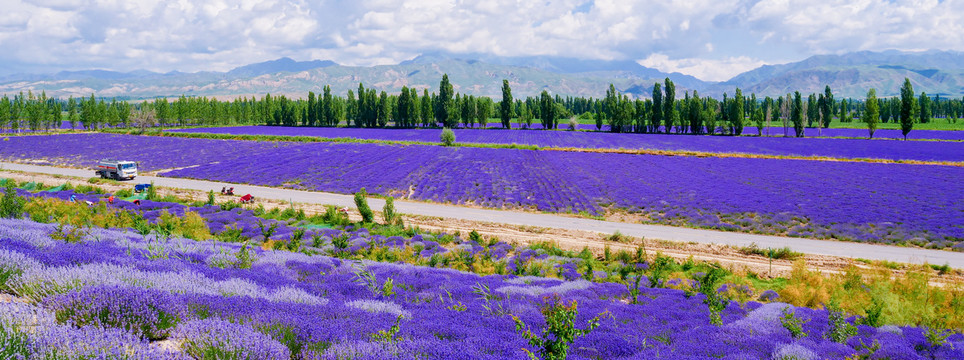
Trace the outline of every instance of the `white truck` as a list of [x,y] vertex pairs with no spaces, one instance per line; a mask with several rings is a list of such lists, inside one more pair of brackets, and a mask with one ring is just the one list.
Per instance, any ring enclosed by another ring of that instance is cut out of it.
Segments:
[[116,180],[129,179],[133,179],[138,175],[137,170],[137,163],[132,161],[124,161],[105,159],[98,162],[98,164],[94,167],[95,175],[99,176],[102,178],[108,178]]

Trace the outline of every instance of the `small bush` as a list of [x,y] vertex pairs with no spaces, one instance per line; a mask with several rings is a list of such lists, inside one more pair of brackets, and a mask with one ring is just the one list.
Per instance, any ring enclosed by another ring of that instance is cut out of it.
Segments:
[[[577,329],[574,323],[578,313],[577,302],[574,300],[567,305],[560,299],[558,293],[544,298],[540,310],[545,319],[546,325],[541,335],[536,335],[522,320],[515,316],[512,317],[516,325],[516,329],[531,345],[536,347],[542,359],[547,360],[559,360],[566,359],[569,348],[576,339],[589,333],[600,325],[600,317],[607,313],[600,314],[589,320],[585,329]],[[534,354],[525,349],[531,358],[535,358]]]
[[616,231],[610,235],[605,237],[604,239],[608,241],[624,243],[628,243],[632,241],[632,238],[623,234],[619,231],[618,230]]
[[146,194],[145,198],[152,201],[157,200],[158,196],[153,180],[150,184],[150,187],[146,190]]
[[374,220],[374,215],[371,209],[368,204],[367,199],[367,194],[365,188],[362,188],[360,191],[354,194],[354,201],[362,217],[364,223],[372,223]]
[[810,321],[796,317],[795,312],[789,306],[783,309],[780,321],[783,327],[787,329],[791,334],[794,339],[796,339],[808,336],[803,330],[802,325]]
[[740,247],[737,250],[741,253],[747,255],[758,255],[772,259],[795,260],[802,257],[803,253],[796,252],[787,247],[775,249],[769,248],[764,249],[759,247],[754,243],[748,246]]
[[719,284],[725,275],[725,271],[717,267],[712,267],[705,275],[697,278],[699,282],[699,292],[705,295],[703,302],[708,306],[710,313],[710,321],[712,325],[722,326],[722,321],[721,314],[728,304],[728,300],[721,295],[717,290]]
[[340,212],[338,207],[333,205],[325,205],[325,211],[321,217],[325,223],[334,225],[339,226],[344,226],[350,223],[347,213]]
[[455,136],[454,132],[450,129],[448,128],[444,128],[440,136],[441,143],[445,146],[452,146],[455,142]]
[[285,345],[258,331],[245,324],[238,324],[214,318],[187,322],[178,326],[174,333],[175,337],[182,340],[181,350],[192,358],[197,359],[247,359],[286,360],[291,358],[291,352]]
[[23,216],[25,200],[17,194],[12,181],[8,181],[3,194],[2,198],[0,198],[0,217],[7,218],[20,218]]
[[77,291],[55,296],[46,300],[44,305],[53,310],[58,322],[80,326],[93,325],[101,327],[111,327],[122,328],[146,339],[155,340],[166,338],[181,318],[185,316],[186,310],[182,304],[169,293],[148,289],[114,285],[116,286],[97,286],[87,287]]
[[119,198],[125,198],[129,197],[133,195],[133,193],[131,189],[121,189],[114,193],[115,196]]
[[857,334],[857,328],[846,320],[846,313],[841,309],[833,298],[825,307],[828,312],[828,330],[824,337],[838,343],[846,343],[847,339],[851,338]]
[[395,224],[398,216],[394,205],[394,201],[392,197],[386,197],[385,204],[383,208],[383,218],[386,225],[390,225]]

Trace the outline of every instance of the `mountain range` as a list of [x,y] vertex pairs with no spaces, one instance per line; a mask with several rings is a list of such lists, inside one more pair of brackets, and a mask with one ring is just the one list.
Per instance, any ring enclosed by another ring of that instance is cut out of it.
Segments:
[[836,97],[863,98],[870,87],[876,88],[879,96],[896,96],[905,77],[910,79],[916,91],[944,97],[964,96],[964,53],[947,51],[907,52],[894,51],[874,52],[864,51],[839,55],[817,55],[798,62],[779,65],[767,65],[738,75],[725,82],[707,82],[682,73],[667,73],[626,60],[605,61],[546,56],[505,57],[483,54],[426,53],[398,64],[365,67],[345,66],[328,60],[300,61],[285,58],[242,66],[226,72],[205,71],[192,73],[174,72],[160,73],[143,70],[120,72],[105,70],[63,71],[52,74],[19,74],[0,77],[0,94],[13,94],[22,91],[46,92],[48,96],[59,97],[91,95],[135,99],[186,95],[215,97],[258,96],[268,93],[304,98],[310,90],[320,94],[324,85],[330,85],[333,93],[343,95],[363,82],[365,87],[396,93],[404,86],[436,92],[441,75],[447,73],[456,92],[501,98],[502,79],[509,79],[514,97],[535,96],[544,90],[561,95],[602,97],[611,83],[622,93],[635,97],[650,97],[654,83],[669,78],[676,84],[678,97],[685,91],[696,90],[702,95],[718,97],[739,87],[744,94],[754,93],[758,96],[778,96],[798,90],[806,94],[820,92],[829,84]]

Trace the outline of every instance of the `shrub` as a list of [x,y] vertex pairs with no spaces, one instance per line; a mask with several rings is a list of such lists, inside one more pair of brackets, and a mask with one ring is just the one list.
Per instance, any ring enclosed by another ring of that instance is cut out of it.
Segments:
[[264,334],[246,325],[233,323],[218,319],[207,319],[187,322],[178,326],[174,333],[175,337],[183,341],[181,348],[183,352],[196,359],[247,359],[286,360],[291,358],[290,350],[284,345]]
[[[589,320],[585,329],[576,328],[574,322],[578,313],[576,300],[574,300],[567,305],[560,299],[558,293],[544,297],[540,310],[546,322],[546,326],[541,335],[536,335],[522,320],[515,316],[512,317],[516,325],[516,329],[531,345],[536,347],[542,359],[547,360],[557,360],[566,359],[570,345],[578,338],[589,333],[600,325],[600,317],[607,313],[600,314]],[[528,349],[523,349],[529,354],[530,358],[536,358]]]
[[251,267],[254,261],[253,256],[248,249],[248,244],[246,240],[241,246],[239,250],[235,255],[236,259],[235,266],[240,269],[247,269]]
[[12,182],[8,181],[5,187],[3,196],[0,199],[0,217],[7,218],[21,218],[23,215],[23,211],[25,200],[17,194]]
[[122,328],[146,339],[156,340],[168,337],[170,332],[187,311],[180,302],[169,293],[148,289],[115,285],[113,286],[92,286],[76,291],[54,296],[45,300],[45,305],[53,311],[58,322],[80,326],[93,325],[101,327]]
[[871,305],[867,308],[865,310],[866,315],[858,319],[858,322],[862,324],[874,327],[879,327],[883,325],[882,320],[882,314],[884,306],[883,302],[875,296],[872,300]]
[[133,193],[131,189],[122,189],[115,192],[114,195],[119,198],[124,198],[129,197],[133,195]]
[[452,146],[455,142],[455,136],[454,132],[450,129],[448,128],[444,128],[440,136],[441,143],[445,146]]
[[789,305],[788,307],[784,308],[780,319],[781,325],[789,331],[794,339],[805,337],[808,335],[803,330],[802,325],[810,321],[796,317],[795,312]]
[[856,335],[857,331],[857,328],[846,320],[846,313],[842,310],[840,308],[835,299],[831,299],[830,303],[825,306],[828,313],[828,330],[824,337],[838,343],[846,343],[847,339]]
[[362,188],[360,191],[354,194],[354,201],[363,220],[363,223],[372,223],[374,220],[374,215],[371,209],[368,204],[367,199],[367,194],[365,188]]
[[708,307],[710,312],[710,322],[714,325],[722,325],[722,319],[721,314],[728,304],[727,299],[722,296],[717,290],[717,284],[725,277],[725,273],[721,268],[713,267],[702,276],[698,278],[699,284],[698,291],[706,296],[703,301]]
[[157,191],[153,181],[150,183],[150,187],[146,190],[146,194],[145,198],[148,200],[152,200],[153,201],[157,199],[158,197]]
[[395,223],[398,215],[397,215],[394,204],[394,201],[392,197],[386,197],[385,204],[383,208],[383,217],[386,225],[391,225]]
[[346,213],[341,212],[337,206],[331,205],[325,205],[325,211],[321,217],[322,221],[329,224],[336,225],[344,226],[349,224],[350,222]]

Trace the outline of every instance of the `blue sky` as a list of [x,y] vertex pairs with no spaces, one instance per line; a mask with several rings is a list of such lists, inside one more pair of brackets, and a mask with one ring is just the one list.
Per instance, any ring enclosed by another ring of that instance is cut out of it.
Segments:
[[929,1],[665,0],[564,0],[534,1],[512,0],[465,1],[424,0],[292,1],[219,0],[201,1],[178,0],[153,2],[126,0],[0,0],[0,75],[20,72],[39,73],[86,69],[173,71],[224,71],[242,65],[286,56],[298,60],[328,59],[347,65],[394,64],[428,51],[487,53],[504,56],[549,55],[596,59],[630,59],[652,68],[689,74],[705,80],[723,80],[761,65],[798,61],[812,55],[895,49],[913,51],[934,49],[964,51],[964,0]]

